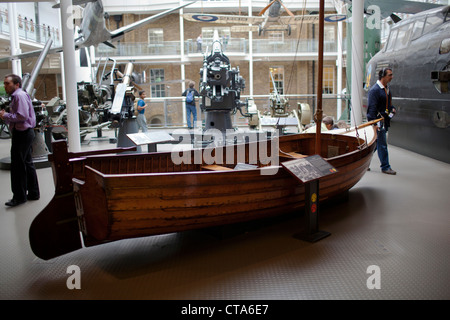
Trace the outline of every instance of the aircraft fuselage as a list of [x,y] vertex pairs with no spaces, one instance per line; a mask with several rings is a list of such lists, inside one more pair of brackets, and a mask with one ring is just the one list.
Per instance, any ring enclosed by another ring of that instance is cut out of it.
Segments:
[[109,40],[109,37],[106,30],[104,16],[104,9],[101,1],[89,2],[83,12],[83,17],[82,22],[80,27],[81,31],[83,37],[75,42],[76,48],[82,47],[88,47]]
[[432,80],[432,72],[450,73],[450,49],[444,45],[450,40],[450,5],[446,9],[430,10],[416,15],[393,26],[384,48],[371,59],[367,65],[366,84],[366,90],[374,84],[378,78],[378,71],[385,67],[393,68],[394,77],[390,84],[393,96],[392,104],[396,107],[397,113],[392,122],[389,139],[390,143],[436,159],[450,163],[450,92],[440,92]]

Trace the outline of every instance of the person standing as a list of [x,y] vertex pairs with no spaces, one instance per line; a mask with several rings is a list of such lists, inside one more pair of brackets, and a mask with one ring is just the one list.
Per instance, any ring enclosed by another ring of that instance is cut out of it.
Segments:
[[32,145],[35,135],[34,128],[36,124],[36,118],[34,109],[29,95],[21,88],[22,84],[22,80],[18,75],[10,74],[4,77],[4,84],[5,90],[11,97],[10,112],[0,111],[0,118],[4,120],[9,126],[12,138],[11,143],[11,189],[13,194],[13,198],[4,204],[7,206],[17,206],[29,200],[38,200],[40,196],[39,186],[35,167],[32,158]]
[[202,35],[200,34],[197,38],[197,52],[202,52]]
[[139,96],[140,98],[137,103],[137,112],[138,112],[137,116],[137,120],[138,128],[141,128],[142,132],[146,132],[148,131],[146,119],[145,114],[145,110],[147,106],[145,102],[146,92],[144,91],[139,91]]
[[392,94],[388,85],[393,80],[393,72],[391,68],[383,68],[379,73],[377,82],[369,89],[368,97],[367,120],[371,121],[381,117],[384,119],[377,123],[378,130],[377,137],[377,150],[381,165],[382,173],[394,175],[397,173],[390,167],[387,140],[387,134],[391,118],[395,115],[396,111],[395,107],[392,104]]
[[[198,92],[194,87],[195,83],[191,81],[189,84],[189,88],[185,90],[181,95],[186,97],[185,102],[186,106],[186,110],[187,124],[189,129],[191,129],[195,126],[197,119],[197,114],[195,100],[195,96],[200,96]],[[191,113],[193,117],[193,125],[191,125]]]

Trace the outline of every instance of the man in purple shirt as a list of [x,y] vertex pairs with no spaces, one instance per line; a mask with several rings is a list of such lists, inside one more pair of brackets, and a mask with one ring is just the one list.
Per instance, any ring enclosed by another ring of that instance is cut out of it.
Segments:
[[8,125],[12,136],[11,145],[11,187],[13,195],[12,199],[5,203],[6,206],[17,206],[29,200],[38,200],[40,196],[38,181],[35,167],[32,158],[32,144],[35,136],[34,129],[36,122],[35,112],[29,95],[21,88],[22,82],[21,78],[13,73],[4,77],[4,84],[5,90],[11,97],[10,112],[0,111],[0,118],[4,120]]

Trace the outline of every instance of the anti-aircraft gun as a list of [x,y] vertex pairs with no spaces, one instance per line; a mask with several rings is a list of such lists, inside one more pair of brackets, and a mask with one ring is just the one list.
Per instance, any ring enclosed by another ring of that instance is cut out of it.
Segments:
[[218,34],[215,30],[211,51],[209,55],[205,55],[202,68],[200,70],[201,81],[200,84],[200,90],[201,100],[200,107],[206,114],[205,129],[218,129],[224,133],[228,129],[232,129],[232,125],[231,114],[235,114],[239,110],[242,115],[249,118],[251,115],[242,113],[242,107],[247,106],[247,102],[240,102],[240,96],[241,92],[245,87],[245,80],[239,74],[239,68],[231,68],[229,58],[223,53],[222,44],[219,40]]
[[269,96],[270,104],[271,116],[274,117],[285,117],[289,116],[289,99],[285,97],[280,95],[277,89],[275,81],[273,77],[272,73],[270,73],[273,86],[273,93]]
[[[0,138],[2,139],[6,138],[10,138],[9,126],[1,119],[0,120]],[[5,96],[0,96],[0,109],[3,110],[7,108],[9,106],[10,102],[9,98]]]
[[122,79],[122,82],[117,85],[114,92],[112,106],[108,114],[109,120],[112,121],[112,127],[119,129],[117,145],[119,147],[125,147],[134,146],[131,140],[125,135],[139,132],[135,116],[134,115],[134,102],[135,98],[134,94],[135,88],[132,84],[133,78],[132,80],[133,64],[131,63],[127,63]]
[[310,123],[310,109],[308,104],[297,102],[297,109],[294,108],[292,111],[289,111],[290,106],[288,98],[280,94],[277,88],[275,80],[271,72],[270,74],[273,86],[273,90],[269,97],[269,107],[270,111],[261,116],[259,112],[253,121],[249,123],[250,128],[255,128],[260,129],[264,126],[269,126],[278,130],[280,135],[287,133],[287,127],[297,127],[298,132],[303,132],[305,125]]

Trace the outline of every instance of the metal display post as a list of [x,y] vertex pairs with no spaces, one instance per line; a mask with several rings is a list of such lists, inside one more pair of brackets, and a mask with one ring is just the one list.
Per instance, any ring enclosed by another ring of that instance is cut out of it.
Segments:
[[305,188],[305,215],[306,229],[304,232],[294,235],[294,237],[305,241],[312,242],[316,242],[332,234],[331,233],[324,231],[319,230],[319,179],[306,183]]
[[331,233],[319,230],[319,183],[321,178],[337,172],[337,170],[317,154],[312,156],[306,157],[282,163],[282,165],[292,176],[305,185],[305,213],[306,231],[293,236],[296,238],[310,242],[315,242],[329,236]]

